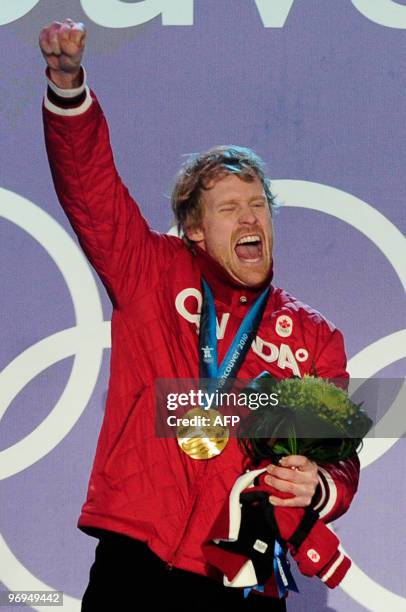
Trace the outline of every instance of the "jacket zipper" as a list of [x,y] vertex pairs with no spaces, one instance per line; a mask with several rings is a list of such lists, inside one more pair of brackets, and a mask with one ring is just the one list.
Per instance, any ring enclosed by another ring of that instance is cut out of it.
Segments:
[[169,571],[173,569],[177,554],[183,542],[183,540],[191,521],[193,516],[193,512],[197,502],[200,493],[202,488],[202,477],[207,474],[208,462],[210,460],[200,460],[205,465],[202,465],[202,469],[197,472],[196,477],[199,480],[193,489],[189,504],[185,513],[186,520],[175,548],[172,553],[170,560],[166,563],[166,567]]

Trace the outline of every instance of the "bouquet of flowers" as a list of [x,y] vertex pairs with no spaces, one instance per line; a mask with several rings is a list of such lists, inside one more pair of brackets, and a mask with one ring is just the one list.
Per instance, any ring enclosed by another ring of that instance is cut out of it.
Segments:
[[277,463],[282,456],[294,454],[304,455],[319,464],[336,462],[347,459],[360,449],[363,439],[372,426],[372,421],[362,408],[362,404],[355,404],[349,397],[346,391],[325,379],[312,376],[297,377],[278,380],[265,372],[244,389],[245,394],[271,392],[277,395],[279,403],[275,406],[263,406],[243,420],[240,426],[239,441],[248,457],[253,461],[254,465],[265,458]]
[[245,453],[257,469],[249,470],[238,478],[203,547],[208,563],[223,572],[225,586],[255,588],[275,597],[285,597],[288,590],[297,590],[286,555],[288,551],[295,560],[301,573],[307,576],[317,576],[332,589],[340,583],[351,565],[350,559],[340,551],[338,538],[324,523],[311,507],[272,507],[268,500],[269,493],[285,497],[290,494],[282,494],[266,483],[266,465],[276,463],[285,455],[300,454],[320,464],[333,463],[350,457],[359,450],[363,438],[373,423],[359,404],[352,402],[345,391],[327,380],[311,376],[278,380],[264,372],[241,392],[248,394],[277,394],[279,404],[262,406],[242,421],[240,426],[239,441]]

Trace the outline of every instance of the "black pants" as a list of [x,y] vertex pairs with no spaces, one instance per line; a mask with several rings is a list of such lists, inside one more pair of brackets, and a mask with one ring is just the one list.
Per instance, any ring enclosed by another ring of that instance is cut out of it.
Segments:
[[285,601],[257,595],[251,591],[247,599],[243,599],[243,589],[227,588],[220,583],[201,575],[175,568],[167,569],[166,564],[143,543],[123,535],[107,532],[100,536],[96,550],[95,561],[90,570],[90,580],[82,601],[82,612],[101,612],[105,610],[111,612],[145,612],[159,610],[183,612],[230,612],[266,610],[270,612],[286,612]]

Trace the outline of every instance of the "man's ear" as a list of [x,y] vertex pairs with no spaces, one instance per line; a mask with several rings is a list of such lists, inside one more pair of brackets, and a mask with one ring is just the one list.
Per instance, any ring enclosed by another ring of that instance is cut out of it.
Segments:
[[204,233],[203,229],[199,226],[193,226],[195,227],[190,227],[185,230],[185,233],[187,237],[190,241],[198,243],[204,241],[205,236]]

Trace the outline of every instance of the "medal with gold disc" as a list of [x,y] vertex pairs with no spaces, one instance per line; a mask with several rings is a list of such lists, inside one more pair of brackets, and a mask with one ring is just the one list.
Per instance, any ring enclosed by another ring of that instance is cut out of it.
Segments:
[[220,454],[224,449],[227,444],[229,437],[229,429],[217,421],[221,421],[221,415],[218,410],[212,409],[193,408],[186,413],[183,418],[185,425],[178,426],[177,433],[178,443],[183,451],[193,459],[210,459]]
[[[206,281],[202,277],[203,301],[200,320],[199,341],[199,373],[200,381],[205,380],[205,397],[223,388],[226,382],[230,379],[235,378],[239,370],[255,336],[263,314],[270,291],[270,287],[266,288],[256,300],[244,318],[221,364],[218,365],[216,325],[216,312],[214,300],[211,290]],[[182,419],[184,423],[178,427],[176,435],[179,446],[191,459],[202,460],[211,459],[222,453],[227,444],[230,433],[228,428],[222,423],[221,414],[217,409],[202,406],[188,410]]]

